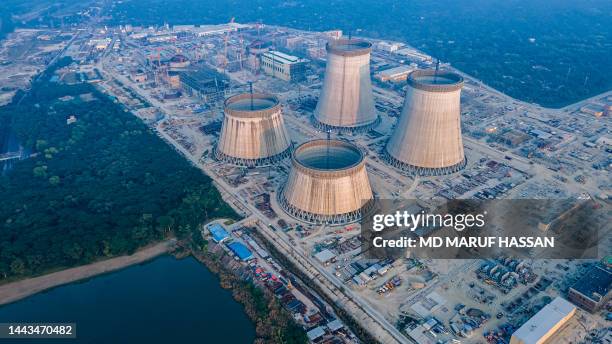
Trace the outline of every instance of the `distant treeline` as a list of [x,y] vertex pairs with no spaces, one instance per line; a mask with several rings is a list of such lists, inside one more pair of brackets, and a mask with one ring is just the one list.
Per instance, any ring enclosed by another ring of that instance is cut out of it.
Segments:
[[3,39],[6,35],[14,30],[14,24],[12,20],[10,12],[7,10],[0,7],[0,39]]
[[68,0],[0,0],[0,39],[3,39],[9,33],[13,31],[18,27],[37,28],[59,28],[62,24],[67,26],[80,24],[90,18],[83,12],[91,6],[99,5],[100,2],[95,0],[82,0],[78,1]]
[[[11,127],[23,145],[33,149],[38,156],[18,162],[6,176],[0,178],[0,282],[91,262],[101,258],[131,253],[140,247],[173,235],[183,237],[190,234],[208,219],[219,217],[236,218],[236,214],[221,198],[210,178],[191,165],[159,138],[138,119],[89,84],[65,85],[52,83],[50,79],[55,69],[69,64],[71,59],[63,59],[42,74],[27,93],[18,93],[11,104],[0,108],[0,121]],[[67,119],[74,114],[76,123],[68,124]]]
[[138,24],[145,25],[227,23],[233,16],[237,22],[252,22],[261,21],[265,24],[283,25],[306,30],[326,30],[338,28],[356,35],[404,41],[482,80],[486,83],[516,98],[553,107],[563,106],[608,90],[612,89],[612,64],[608,62],[612,52],[612,26],[610,20],[612,0],[561,1],[539,0],[486,1],[456,0],[423,1],[419,0],[313,0],[291,1],[261,0],[246,1],[236,0],[125,0],[116,4],[108,18],[109,24]]

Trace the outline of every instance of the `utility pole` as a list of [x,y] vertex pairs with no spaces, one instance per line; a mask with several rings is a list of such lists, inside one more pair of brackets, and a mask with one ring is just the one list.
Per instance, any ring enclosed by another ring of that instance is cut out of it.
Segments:
[[250,97],[250,108],[252,112],[254,110],[253,87],[253,82],[251,81],[249,81]]
[[328,130],[327,132],[327,136],[326,155],[326,168],[329,169],[330,150],[331,138],[331,130]]

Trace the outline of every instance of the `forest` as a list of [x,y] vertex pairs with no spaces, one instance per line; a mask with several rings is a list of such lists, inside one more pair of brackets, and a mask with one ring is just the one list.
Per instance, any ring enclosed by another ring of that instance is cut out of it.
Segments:
[[[71,63],[70,59],[62,59],[44,72],[34,81],[29,91],[18,93],[10,104],[0,108],[0,125],[10,127],[24,146],[32,150],[34,156],[16,163],[11,170],[0,178],[0,283],[63,268],[89,263],[102,258],[131,253],[140,247],[171,236],[185,237],[207,220],[219,217],[237,218],[236,214],[222,199],[209,178],[166,144],[138,119],[90,84],[64,85],[49,81],[55,70]],[[74,123],[66,122],[72,115],[77,119]]]
[[357,36],[395,40],[407,43],[481,80],[485,83],[515,98],[549,107],[561,107],[612,89],[612,64],[608,62],[612,49],[612,26],[610,20],[612,1],[606,0],[561,1],[539,0],[482,1],[462,0],[423,1],[419,0],[333,0],[274,1],[270,0],[240,1],[236,0],[124,0],[113,7],[107,21],[112,25],[126,24],[141,25],[227,23],[233,16],[240,23],[259,22],[308,30],[321,30],[340,29]]
[[7,34],[13,31],[14,27],[14,25],[12,21],[11,16],[9,12],[1,8],[0,9],[0,39],[4,38]]

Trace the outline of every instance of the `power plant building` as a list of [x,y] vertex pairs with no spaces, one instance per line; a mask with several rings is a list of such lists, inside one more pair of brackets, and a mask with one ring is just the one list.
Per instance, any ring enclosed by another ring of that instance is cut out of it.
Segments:
[[410,66],[402,65],[404,66],[400,66],[384,70],[376,73],[374,77],[382,82],[388,82],[386,81],[395,82],[402,82],[407,80],[408,76],[411,72],[416,69]]
[[224,118],[218,143],[215,152],[216,158],[237,165],[250,167],[268,165],[289,156],[291,147],[291,140],[285,127],[281,112],[281,106],[277,97],[271,95],[258,93],[245,93],[230,97],[225,102]]
[[439,72],[431,70],[418,70],[409,74],[407,81],[408,85],[404,105],[398,122],[386,147],[387,159],[393,166],[413,174],[426,176],[450,174],[458,171],[464,168],[466,163],[462,139],[460,117],[460,94],[463,83],[463,79],[460,75],[449,72]]
[[574,284],[568,291],[568,299],[582,308],[592,313],[596,312],[607,303],[610,298],[610,290],[612,286],[612,269],[605,266],[596,266],[591,269]]
[[354,131],[367,131],[378,124],[379,118],[375,109],[370,76],[370,62],[371,44],[363,40],[353,39],[339,39],[328,42],[326,46],[327,54],[327,61],[323,86],[314,114],[315,125],[324,130]]
[[169,59],[169,67],[173,70],[183,70],[190,66],[190,62],[184,55],[178,54]]
[[[205,69],[201,69],[196,71],[182,71],[176,72],[178,76],[178,81],[182,90],[187,95],[200,98],[205,102],[214,102],[223,100],[228,92],[228,86],[229,82],[221,75],[213,71]],[[176,80],[172,81],[176,83]]]
[[348,142],[336,140],[314,140],[305,143],[296,148],[292,157],[292,168],[285,186],[279,194],[279,202],[285,211],[293,217],[305,222],[319,224],[343,224],[358,221],[373,203],[373,195],[366,170],[363,152],[356,146]]
[[510,344],[552,344],[555,342],[550,340],[572,317],[576,311],[576,307],[561,297],[557,297],[550,303],[543,308],[518,329],[511,335]]
[[306,60],[295,56],[293,56],[276,51],[270,51],[262,54],[261,57],[261,67],[266,74],[283,80],[292,82],[305,80]]
[[148,77],[146,73],[141,69],[136,70],[138,71],[133,72],[130,76],[130,77],[134,82],[139,83],[143,83],[147,81]]

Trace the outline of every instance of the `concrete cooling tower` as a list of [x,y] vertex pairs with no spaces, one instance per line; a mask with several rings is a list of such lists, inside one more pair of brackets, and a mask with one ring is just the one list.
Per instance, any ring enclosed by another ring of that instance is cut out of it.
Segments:
[[375,110],[370,75],[370,59],[371,43],[362,40],[352,39],[340,39],[328,43],[326,47],[327,51],[327,61],[323,86],[314,114],[314,121],[316,126],[324,130],[352,131],[353,132],[366,131],[378,124],[379,118]]
[[278,98],[272,95],[256,93],[246,93],[230,97],[225,102],[225,114],[219,139],[215,152],[217,159],[241,166],[259,166],[271,164],[290,155],[291,141],[288,133],[285,127],[281,112],[281,108]]
[[463,83],[463,79],[460,75],[449,72],[436,72],[432,70],[419,70],[411,73],[408,78],[408,84],[406,96],[402,112],[392,135],[386,147],[387,157],[390,163],[396,167],[414,174],[423,176],[442,175],[456,172],[464,168],[466,163],[462,140],[460,117],[460,94]]
[[353,222],[359,220],[364,212],[371,208],[373,201],[373,196],[365,166],[364,156],[361,150],[354,145],[344,141],[334,140],[315,140],[302,144],[296,148],[292,157],[292,168],[285,186],[279,193],[279,201],[284,210],[290,215],[305,222],[320,224],[341,224]]

